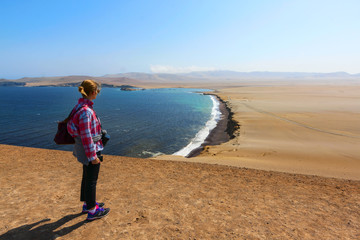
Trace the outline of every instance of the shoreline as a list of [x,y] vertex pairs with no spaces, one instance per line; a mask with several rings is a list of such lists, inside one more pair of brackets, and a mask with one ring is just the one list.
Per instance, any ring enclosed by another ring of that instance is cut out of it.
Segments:
[[209,95],[214,96],[219,103],[219,110],[221,113],[221,117],[218,121],[215,127],[211,130],[209,134],[201,145],[193,150],[184,157],[189,158],[198,156],[204,149],[208,145],[218,145],[227,142],[235,137],[234,132],[238,130],[240,126],[237,121],[233,119],[233,113],[230,108],[226,104],[226,102],[214,93],[202,93],[205,95]]

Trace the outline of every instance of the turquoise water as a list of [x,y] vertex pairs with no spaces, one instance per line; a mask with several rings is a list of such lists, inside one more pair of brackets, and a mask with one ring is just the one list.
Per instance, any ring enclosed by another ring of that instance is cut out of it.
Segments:
[[[210,96],[196,93],[205,89],[154,89],[138,91],[122,91],[116,88],[103,88],[99,96],[94,102],[94,108],[102,122],[103,128],[107,130],[110,135],[111,139],[105,149],[104,154],[138,157],[148,157],[160,154],[174,154],[188,145],[211,117],[213,102]],[[0,143],[13,145],[52,149],[72,150],[72,146],[59,146],[52,141],[57,129],[57,122],[65,118],[76,103],[80,95],[76,88],[62,87],[38,87],[34,88],[18,87],[0,87]]]

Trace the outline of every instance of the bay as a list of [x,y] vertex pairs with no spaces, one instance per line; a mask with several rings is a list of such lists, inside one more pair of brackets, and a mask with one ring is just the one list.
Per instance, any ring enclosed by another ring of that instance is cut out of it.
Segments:
[[[172,154],[185,147],[204,126],[211,116],[213,102],[209,96],[197,93],[209,90],[204,89],[151,89],[135,91],[122,91],[117,88],[103,88],[100,94],[94,102],[94,108],[101,120],[103,128],[107,130],[111,137],[105,149],[104,154],[146,158],[160,154]],[[59,146],[52,141],[57,129],[57,122],[65,119],[81,95],[76,88],[68,87],[0,87],[0,144],[6,144],[39,148],[66,150],[72,150],[72,146]]]

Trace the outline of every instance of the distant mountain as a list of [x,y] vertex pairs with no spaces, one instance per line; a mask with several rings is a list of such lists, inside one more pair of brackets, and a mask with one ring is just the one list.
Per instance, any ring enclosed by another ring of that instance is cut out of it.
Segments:
[[83,81],[83,80],[91,78],[90,76],[84,76],[78,75],[80,76],[68,76],[50,77],[37,77],[29,78],[31,77],[26,77],[19,79],[18,79],[14,81],[20,82],[24,82],[29,84],[31,83],[33,84],[45,82],[51,82],[64,83],[68,83],[76,81]]
[[31,78],[27,77],[19,79],[13,80],[0,79],[0,84],[3,86],[19,85],[26,86],[77,86],[83,81],[87,79],[93,79],[107,86],[113,86],[132,85],[141,83],[138,80],[125,77],[107,78],[103,77],[81,76],[61,76],[57,77],[39,77]]
[[126,77],[146,81],[189,81],[193,80],[214,79],[253,79],[251,78],[260,79],[272,79],[301,78],[340,78],[359,77],[360,74],[351,74],[344,72],[322,73],[291,72],[275,72],[261,71],[247,72],[225,71],[199,71],[197,72],[174,74],[156,73],[152,74],[142,73],[127,73],[106,75],[102,77],[112,78],[121,77]]
[[264,71],[246,72],[224,71],[207,71],[203,72],[195,72],[183,74],[182,75],[190,77],[203,78],[228,78],[232,79],[237,78],[290,78],[336,78],[343,77],[345,78],[355,76],[345,72],[323,73],[306,73],[300,72],[270,72]]
[[149,85],[158,86],[158,84],[177,84],[181,87],[181,84],[198,83],[202,84],[211,83],[238,83],[244,80],[249,81],[254,80],[258,81],[267,80],[275,81],[288,80],[335,80],[360,81],[360,74],[351,74],[344,72],[322,73],[285,72],[269,72],[265,71],[247,72],[225,71],[200,71],[196,72],[177,74],[153,73],[154,74],[136,72],[113,74],[108,74],[100,77],[84,76],[70,76],[48,77],[36,77],[32,78],[26,77],[15,80],[0,79],[0,86],[78,86],[84,79],[93,79],[99,82],[105,86],[118,86],[127,85],[136,86]]
[[129,72],[131,73],[111,74],[105,75],[102,77],[107,78],[111,78],[126,77],[132,79],[136,79],[141,81],[150,82],[165,82],[172,81],[170,82],[179,81],[184,81],[193,80],[193,77],[184,75],[176,74],[156,73],[150,74],[146,73],[134,72]]
[[112,74],[108,74],[101,77],[106,78],[121,78],[125,77],[128,78],[139,79],[154,80],[155,78],[153,74],[142,73],[138,72],[129,72],[131,73],[126,73]]

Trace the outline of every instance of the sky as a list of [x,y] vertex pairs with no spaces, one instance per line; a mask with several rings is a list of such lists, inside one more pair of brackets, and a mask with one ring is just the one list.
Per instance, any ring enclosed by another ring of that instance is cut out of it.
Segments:
[[80,75],[98,76],[129,72],[162,73],[179,73],[195,71],[228,70],[243,72],[260,71],[291,72],[331,72],[344,71],[350,73],[360,73],[360,1],[356,0],[185,0],[22,0],[0,0],[0,78],[14,79],[25,77]]

